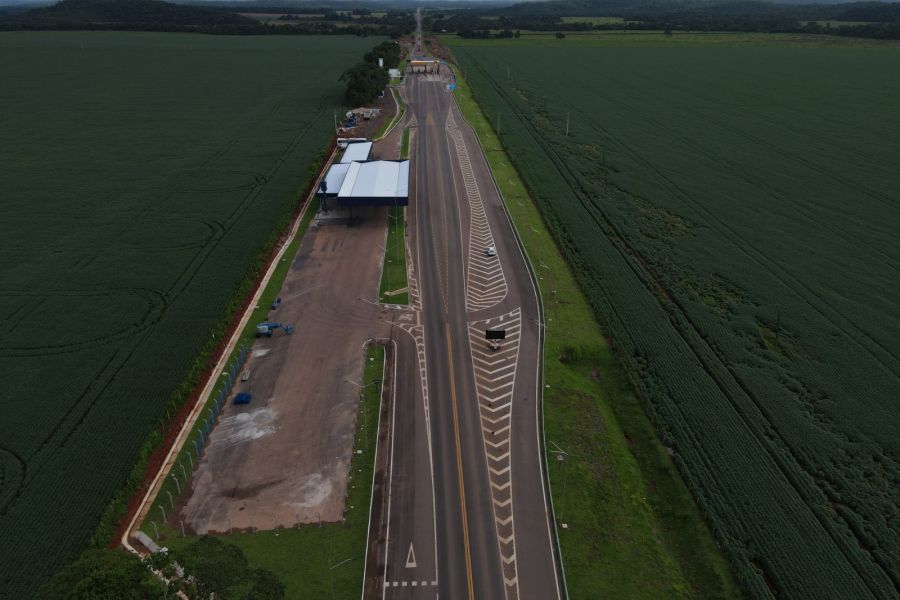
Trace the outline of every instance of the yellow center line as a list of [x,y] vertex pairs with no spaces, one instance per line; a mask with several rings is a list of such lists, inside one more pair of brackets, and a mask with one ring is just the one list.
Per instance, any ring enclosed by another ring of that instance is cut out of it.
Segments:
[[449,322],[446,326],[447,352],[450,380],[451,402],[452,406],[457,464],[464,544],[468,592],[468,599],[474,600],[474,587],[472,571],[467,518],[463,469],[461,459],[461,443],[460,438],[453,364],[451,338]]

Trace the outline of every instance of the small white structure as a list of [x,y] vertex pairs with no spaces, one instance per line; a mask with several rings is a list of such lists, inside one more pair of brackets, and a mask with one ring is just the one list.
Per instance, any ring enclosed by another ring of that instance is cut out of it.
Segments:
[[401,74],[400,70],[396,68],[389,68],[388,71],[389,77],[393,79],[400,78]]
[[349,163],[359,161],[365,161],[368,159],[373,143],[371,142],[358,142],[356,143],[349,143],[346,148],[341,159],[340,163]]

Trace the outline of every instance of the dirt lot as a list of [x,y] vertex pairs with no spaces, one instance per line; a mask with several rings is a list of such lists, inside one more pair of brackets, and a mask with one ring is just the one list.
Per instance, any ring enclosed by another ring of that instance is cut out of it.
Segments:
[[380,245],[384,244],[386,209],[357,209],[359,217],[351,228],[340,218],[321,221],[307,233],[281,291],[282,304],[268,315],[271,320],[296,326],[292,336],[276,330],[272,338],[259,338],[254,345],[247,366],[251,376],[234,391],[253,393],[250,405],[226,405],[192,480],[192,494],[181,512],[185,526],[198,534],[244,529],[269,529],[304,522],[341,520],[355,425],[359,388],[345,381],[360,382],[365,340],[383,335],[390,326],[378,319],[382,309],[369,301],[376,297],[381,268]]

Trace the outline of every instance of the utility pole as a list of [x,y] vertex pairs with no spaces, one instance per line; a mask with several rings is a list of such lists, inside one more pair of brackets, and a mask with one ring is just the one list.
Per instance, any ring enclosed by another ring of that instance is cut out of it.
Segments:
[[566,130],[565,134],[567,138],[569,134],[570,114],[570,113],[567,113],[566,126]]

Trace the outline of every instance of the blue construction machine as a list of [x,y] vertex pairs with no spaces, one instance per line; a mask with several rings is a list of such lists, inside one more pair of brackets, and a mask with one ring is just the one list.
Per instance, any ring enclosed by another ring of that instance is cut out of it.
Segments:
[[266,336],[271,338],[275,330],[282,329],[287,334],[292,334],[294,330],[294,326],[271,322],[263,322],[256,325],[256,337]]

